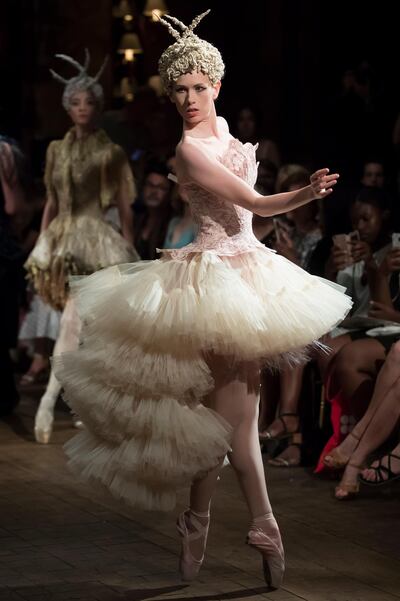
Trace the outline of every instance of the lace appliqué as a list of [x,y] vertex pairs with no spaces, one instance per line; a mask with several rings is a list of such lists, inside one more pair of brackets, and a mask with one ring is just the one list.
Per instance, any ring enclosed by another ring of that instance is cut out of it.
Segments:
[[[198,226],[198,234],[194,242],[181,249],[161,249],[174,259],[184,259],[193,253],[209,251],[222,256],[235,255],[266,247],[253,235],[252,224],[253,212],[225,201],[207,191],[196,184],[189,183],[185,186],[194,219]],[[233,173],[254,187],[257,177],[256,149],[258,145],[254,146],[250,143],[242,144],[238,139],[231,139],[227,149],[218,160]]]

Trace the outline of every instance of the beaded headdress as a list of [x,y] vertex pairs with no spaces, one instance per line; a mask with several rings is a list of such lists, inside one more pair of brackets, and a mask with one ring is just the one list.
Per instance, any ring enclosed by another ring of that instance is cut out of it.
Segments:
[[88,49],[85,49],[85,61],[83,65],[71,57],[63,54],[58,54],[55,56],[67,62],[73,66],[79,71],[78,75],[69,79],[64,78],[54,71],[49,70],[54,78],[65,85],[62,102],[65,109],[69,110],[72,96],[78,92],[87,91],[91,91],[95,99],[99,109],[101,110],[104,102],[104,98],[102,86],[98,82],[104,70],[109,57],[106,57],[99,71],[94,77],[89,76],[88,71],[90,63],[90,55]]
[[[209,77],[210,81],[213,85],[222,79],[224,72],[224,64],[220,53],[217,48],[210,43],[198,37],[193,31],[204,17],[211,11],[209,9],[195,18],[189,26],[187,26],[176,18],[169,15],[164,15],[160,20],[168,29],[170,33],[177,41],[166,49],[160,57],[158,65],[159,71],[164,87],[169,95],[172,91],[172,84],[182,75],[193,72],[201,72]],[[177,28],[173,27],[171,23],[177,26]]]

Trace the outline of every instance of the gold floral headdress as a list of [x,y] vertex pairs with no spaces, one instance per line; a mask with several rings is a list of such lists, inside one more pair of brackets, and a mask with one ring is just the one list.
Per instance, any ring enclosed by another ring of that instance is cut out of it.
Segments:
[[[195,18],[189,26],[187,26],[176,18],[165,14],[163,18],[159,17],[161,23],[167,27],[170,33],[177,41],[166,49],[161,56],[158,63],[159,71],[165,90],[170,94],[172,91],[173,82],[177,80],[181,75],[192,72],[201,72],[208,76],[213,85],[222,79],[225,67],[220,53],[216,47],[194,34],[193,31],[204,17],[211,11],[209,9]],[[172,27],[172,23],[182,30]]]

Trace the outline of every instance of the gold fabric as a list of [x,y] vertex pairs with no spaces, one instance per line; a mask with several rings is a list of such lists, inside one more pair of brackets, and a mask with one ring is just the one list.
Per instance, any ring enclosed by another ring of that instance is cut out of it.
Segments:
[[57,216],[40,236],[36,245],[25,265],[37,291],[47,303],[58,309],[62,309],[65,304],[67,296],[67,283],[69,275],[88,274],[106,266],[137,260],[138,256],[131,245],[104,219],[104,211],[114,202],[122,189],[133,200],[135,196],[135,186],[131,170],[124,152],[120,147],[112,143],[104,131],[99,130],[81,139],[76,138],[75,132],[72,128],[61,141],[54,141],[49,145],[46,158],[45,179],[47,197],[57,208]]

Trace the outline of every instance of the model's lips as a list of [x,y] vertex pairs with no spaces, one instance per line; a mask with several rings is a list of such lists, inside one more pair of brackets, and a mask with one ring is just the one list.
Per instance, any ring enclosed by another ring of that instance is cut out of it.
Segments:
[[191,109],[187,109],[186,112],[187,115],[192,116],[198,113],[198,109],[192,108]]

